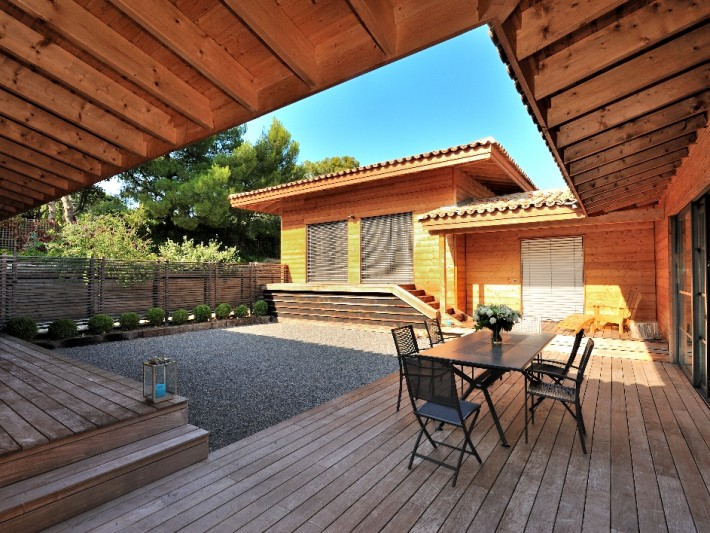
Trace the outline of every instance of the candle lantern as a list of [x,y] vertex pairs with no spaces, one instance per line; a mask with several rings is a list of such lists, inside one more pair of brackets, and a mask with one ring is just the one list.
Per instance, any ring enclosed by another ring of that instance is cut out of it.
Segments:
[[155,357],[148,360],[143,363],[143,394],[147,401],[151,403],[155,403],[165,401],[170,399],[177,394],[177,362],[166,357]]

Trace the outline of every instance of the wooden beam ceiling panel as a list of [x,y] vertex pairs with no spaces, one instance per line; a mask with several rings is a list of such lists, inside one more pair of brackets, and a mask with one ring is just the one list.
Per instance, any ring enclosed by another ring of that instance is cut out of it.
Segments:
[[109,142],[140,156],[147,155],[146,143],[141,132],[107,112],[87,102],[79,96],[14,61],[8,57],[0,58],[0,85],[8,90],[20,94],[37,106],[48,106],[48,110],[66,120],[101,137]]
[[82,61],[45,37],[0,10],[0,48],[47,74],[93,102],[153,136],[174,145],[178,140],[175,128],[172,124],[172,117]]
[[48,23],[59,34],[73,42],[144,90],[187,118],[209,130],[214,126],[214,119],[209,100],[203,95],[161,64],[79,5],[72,2],[56,2],[45,0],[17,0],[16,4],[26,12]]
[[[561,125],[556,132],[556,142],[558,146],[565,146],[576,142],[654,111],[700,92],[706,91],[710,85],[710,65],[704,65],[615,102],[584,116]],[[558,126],[551,122],[548,126]]]
[[349,5],[369,34],[386,57],[390,57],[396,54],[397,50],[397,28],[394,18],[394,6],[390,1],[372,0],[347,0]]
[[[560,52],[540,61],[534,80],[534,96],[538,100],[571,86],[597,72],[666,39],[670,36],[687,28],[703,18],[710,16],[710,2],[690,2],[686,0],[657,0],[634,12],[612,24],[581,39]],[[672,14],[664,18],[663,13]]]
[[0,153],[8,155],[18,160],[47,170],[54,174],[78,183],[84,186],[92,184],[91,177],[96,178],[96,176],[88,176],[83,172],[75,168],[64,163],[60,162],[34,150],[4,138],[0,138]]
[[320,77],[314,46],[301,31],[285,14],[276,2],[266,2],[259,0],[222,0],[286,66],[308,86],[312,88],[318,85]]
[[221,90],[250,111],[257,111],[259,107],[257,88],[252,74],[222,47],[202,31],[200,27],[186,17],[177,7],[165,0],[152,0],[148,2],[141,0],[110,0],[111,3],[149,32],[177,55],[216,85]]
[[673,124],[644,136],[639,137],[590,156],[576,161],[569,165],[569,171],[571,175],[579,174],[583,172],[629,156],[684,136],[690,134],[694,135],[697,130],[704,127],[707,123],[705,115],[701,114]]
[[706,111],[710,106],[710,90],[698,95],[681,101],[659,110],[630,121],[588,138],[575,144],[565,147],[563,151],[566,164],[602,151],[606,147],[615,147],[638,137],[651,134],[667,124],[671,124],[690,119],[694,116],[702,116],[707,123],[707,115]]
[[629,179],[625,185],[617,184],[614,188],[601,192],[594,190],[582,195],[583,200],[590,209],[597,204],[610,200],[615,200],[622,196],[633,197],[635,194],[655,188],[665,188],[674,174],[674,168],[673,170],[643,178],[635,179],[636,177]]
[[623,209],[642,207],[658,202],[658,200],[665,188],[656,189],[655,188],[640,194],[631,196],[619,196],[616,201],[596,206],[594,209],[590,209],[590,213],[607,213]]
[[[22,195],[30,205],[34,205],[37,201],[44,202],[51,200],[51,198],[35,190],[23,187],[9,181],[0,179],[0,189]],[[2,195],[1,191],[0,195]]]
[[4,154],[0,153],[0,166],[21,175],[37,180],[55,187],[60,190],[68,191],[70,182],[67,178],[61,177],[39,168],[16,159]]
[[550,123],[555,124],[566,122],[598,108],[613,100],[633,94],[658,82],[659,78],[669,77],[706,62],[710,59],[710,26],[704,26],[630,60],[585,82],[580,83],[561,93],[551,97],[547,116]]
[[59,198],[61,195],[57,189],[53,186],[17,173],[8,169],[3,169],[1,173],[0,181],[9,182],[29,191],[36,191],[52,199]]
[[516,56],[521,60],[546,47],[565,36],[577,30],[589,22],[623,5],[628,0],[582,0],[574,2],[567,0],[550,0],[545,2],[536,3],[521,12],[520,28],[515,34],[515,48]]
[[36,150],[56,160],[67,164],[87,173],[102,177],[102,165],[100,161],[87,155],[72,149],[65,144],[56,141],[42,134],[4,117],[0,116],[0,136]]
[[584,184],[579,192],[580,198],[583,201],[597,195],[604,194],[608,192],[613,192],[619,188],[633,187],[638,181],[655,178],[661,175],[668,174],[672,176],[680,165],[680,161],[672,161],[657,167],[649,169],[643,172],[622,178],[616,181],[594,187]]

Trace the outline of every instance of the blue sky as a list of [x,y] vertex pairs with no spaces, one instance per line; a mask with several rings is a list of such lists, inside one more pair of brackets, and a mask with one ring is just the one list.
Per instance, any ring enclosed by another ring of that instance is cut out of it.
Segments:
[[[351,155],[365,165],[463,144],[491,136],[499,142],[540,189],[560,187],[566,185],[543,139],[526,110],[488,34],[488,28],[484,26],[477,29],[278,110],[247,123],[246,141],[254,142],[264,129],[268,129],[273,117],[277,117],[300,145],[300,161],[314,161],[333,156]],[[101,184],[112,193],[118,192],[118,184],[112,180]]]

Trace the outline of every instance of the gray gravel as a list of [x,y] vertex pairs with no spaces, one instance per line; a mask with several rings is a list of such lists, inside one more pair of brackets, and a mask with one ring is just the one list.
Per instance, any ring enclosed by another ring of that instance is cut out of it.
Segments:
[[210,449],[216,450],[397,370],[398,365],[390,332],[376,332],[315,324],[290,322],[269,324],[189,333],[161,337],[106,343],[98,345],[59,349],[59,353],[142,382],[142,362],[152,356],[166,355],[178,361],[178,393],[189,398],[189,422],[210,431]]

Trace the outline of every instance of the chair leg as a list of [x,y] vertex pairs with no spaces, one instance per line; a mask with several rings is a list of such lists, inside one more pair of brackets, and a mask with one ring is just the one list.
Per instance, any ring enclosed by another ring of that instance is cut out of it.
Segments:
[[[524,400],[525,422],[525,439],[526,445],[528,442],[528,409],[527,405],[528,397],[527,376],[524,376],[525,383],[524,390]],[[531,405],[532,403],[532,394],[531,397]],[[532,412],[532,406],[531,409]]]
[[399,366],[399,387],[397,405],[396,410],[399,411],[400,409],[401,400],[403,388],[404,373],[403,371],[402,362],[401,358],[398,358]]
[[584,427],[584,424],[581,410],[581,406],[579,402],[575,402],[575,407],[577,414],[576,418],[577,420],[577,424],[580,441],[583,452],[586,456],[587,452],[585,438],[586,431]]

